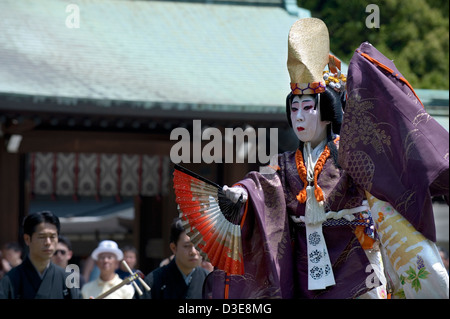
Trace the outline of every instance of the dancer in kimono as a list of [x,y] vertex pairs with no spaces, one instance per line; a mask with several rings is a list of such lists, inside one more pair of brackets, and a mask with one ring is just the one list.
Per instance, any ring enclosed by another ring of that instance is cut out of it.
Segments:
[[244,274],[233,275],[217,268],[207,278],[204,289],[204,298],[321,298],[345,299],[368,298],[374,299],[399,298],[449,298],[448,277],[435,244],[435,233],[431,202],[432,196],[448,196],[448,133],[426,113],[411,87],[389,60],[366,42],[356,52],[350,63],[348,78],[340,72],[340,61],[330,54],[328,29],[319,18],[298,19],[289,32],[287,65],[291,80],[291,90],[286,100],[287,119],[299,140],[299,149],[278,155],[276,171],[271,174],[251,172],[232,187],[223,186],[226,196],[234,202],[241,200],[245,202],[240,218]]
[[45,211],[32,214],[25,217],[23,226],[24,236],[24,240],[29,249],[29,253],[22,263],[18,266],[10,270],[0,282],[0,299],[81,299],[79,287],[71,284],[71,280],[68,276],[64,269],[52,263],[51,259],[55,252],[60,228],[59,218],[50,212]]

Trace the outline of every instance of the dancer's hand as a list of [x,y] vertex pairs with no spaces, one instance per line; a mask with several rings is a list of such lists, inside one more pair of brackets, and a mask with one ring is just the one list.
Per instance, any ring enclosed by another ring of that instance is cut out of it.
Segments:
[[244,204],[247,201],[248,197],[247,191],[242,187],[236,186],[232,187],[228,187],[226,184],[224,187],[223,185],[223,190],[227,198],[231,200],[233,203],[237,203],[242,194],[242,198]]

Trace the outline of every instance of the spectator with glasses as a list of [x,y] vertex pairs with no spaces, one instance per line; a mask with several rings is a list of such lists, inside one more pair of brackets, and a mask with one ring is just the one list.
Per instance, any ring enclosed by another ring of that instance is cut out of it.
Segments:
[[66,268],[69,263],[69,260],[73,257],[73,253],[70,240],[64,236],[60,235],[58,238],[58,241],[54,255],[52,257],[52,262],[57,265],[58,265],[64,269]]
[[[66,237],[62,235],[58,235],[58,241],[54,255],[52,257],[52,262],[57,265],[63,268],[64,270],[68,266],[73,256],[73,251],[71,241]],[[84,285],[85,281],[83,276],[79,275],[79,278],[80,288]],[[67,270],[67,272],[71,272],[71,270]]]

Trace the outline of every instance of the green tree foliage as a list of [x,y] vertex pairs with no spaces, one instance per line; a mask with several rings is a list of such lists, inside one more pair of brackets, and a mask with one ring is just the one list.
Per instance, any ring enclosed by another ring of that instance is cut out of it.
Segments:
[[[356,48],[364,41],[368,41],[387,57],[393,60],[399,70],[415,89],[449,89],[449,0],[385,0],[381,1],[359,0],[298,0],[298,6],[311,10],[312,16],[322,19],[329,27],[331,51],[344,61],[348,63]],[[368,28],[365,23],[371,13],[366,11],[366,7],[370,4],[376,4],[379,9],[379,28]]]

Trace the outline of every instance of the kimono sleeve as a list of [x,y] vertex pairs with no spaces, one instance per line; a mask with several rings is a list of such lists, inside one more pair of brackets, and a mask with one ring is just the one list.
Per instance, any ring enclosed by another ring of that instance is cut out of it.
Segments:
[[449,192],[449,133],[434,119],[428,114],[411,86],[396,68],[393,62],[385,57],[370,44],[366,42],[357,49],[350,62],[347,81],[348,97],[342,124],[339,154],[339,163],[360,187],[378,199],[389,203],[410,223],[429,240],[436,242],[436,235],[432,203],[432,196],[443,196],[448,198]]

